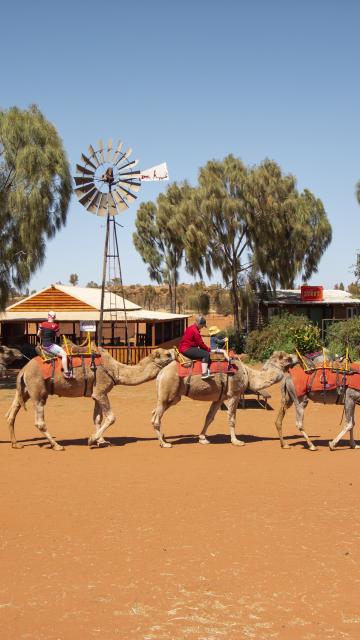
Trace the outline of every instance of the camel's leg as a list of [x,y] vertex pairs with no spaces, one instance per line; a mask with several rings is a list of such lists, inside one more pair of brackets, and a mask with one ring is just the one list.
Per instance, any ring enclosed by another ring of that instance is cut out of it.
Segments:
[[238,446],[243,446],[246,444],[241,440],[236,437],[235,429],[236,419],[236,412],[240,396],[235,396],[227,400],[226,404],[228,408],[228,422],[232,444]]
[[56,441],[51,435],[47,429],[44,416],[44,408],[45,402],[41,400],[37,401],[34,401],[35,413],[35,425],[40,431],[46,437],[50,444],[53,449],[57,451],[61,451],[65,450],[63,446],[59,445]]
[[178,403],[181,399],[180,395],[170,402],[166,401],[162,401],[158,400],[157,406],[152,412],[152,423],[160,445],[163,448],[171,448],[172,444],[166,441],[164,436],[161,432],[161,420],[165,412],[169,407]]
[[[94,399],[94,403],[93,420],[95,428],[95,432],[96,434],[99,430],[102,422],[103,417],[101,407],[96,399]],[[97,440],[97,444],[100,444],[105,445],[110,443],[106,442],[104,438],[100,438],[100,440]]]
[[285,397],[282,393],[281,403],[277,417],[275,422],[279,437],[281,447],[284,449],[289,449],[291,448],[289,444],[285,443],[283,436],[283,432],[282,428],[283,420],[285,416],[286,412],[293,402],[290,397]]
[[355,402],[353,398],[347,393],[345,400],[345,412],[346,422],[344,428],[340,432],[333,440],[329,442],[329,446],[330,450],[335,450],[337,445],[344,435],[349,431],[350,439],[350,447],[354,449],[360,448],[355,441],[353,432],[355,424],[354,420],[355,406]]
[[204,426],[199,436],[199,444],[208,444],[210,441],[206,437],[206,433],[209,426],[213,421],[218,410],[224,401],[222,400],[218,401],[215,401],[211,403],[209,410],[206,416]]
[[[14,448],[20,449],[23,448],[23,445],[17,442],[15,434],[15,423],[16,417],[22,405],[19,400],[19,394],[17,390],[15,396],[15,397],[9,410],[6,415],[8,423],[10,433],[11,445]],[[26,390],[23,393],[23,399],[24,403],[30,398]]]
[[[107,445],[111,444],[102,437],[104,433],[115,421],[115,416],[111,408],[109,400],[107,395],[99,397],[93,397],[95,402],[94,417],[96,412],[95,424],[96,430],[95,434],[91,435],[88,441],[89,445],[91,446],[95,444],[98,446],[101,445]],[[103,417],[100,426],[99,424],[99,412]],[[98,408],[96,408],[96,403],[98,404]]]
[[301,435],[306,441],[311,451],[316,451],[317,447],[313,444],[309,437],[306,433],[303,427],[304,417],[304,412],[308,402],[307,397],[301,401],[295,404],[296,416],[296,425],[299,430]]

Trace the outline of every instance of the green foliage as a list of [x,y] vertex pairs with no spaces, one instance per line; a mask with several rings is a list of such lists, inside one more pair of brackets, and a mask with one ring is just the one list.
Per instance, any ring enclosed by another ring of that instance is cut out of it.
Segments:
[[354,318],[345,321],[335,322],[327,328],[326,343],[331,353],[336,353],[344,356],[347,345],[349,349],[349,354],[352,360],[359,360],[360,332],[360,318]]
[[[233,350],[237,354],[243,353],[245,348],[245,337],[243,333],[238,333],[234,327],[226,328],[224,333],[228,337],[229,343],[229,349]],[[220,333],[219,336],[220,338]]]
[[291,288],[297,275],[302,273],[304,279],[308,279],[316,270],[319,260],[331,239],[331,228],[322,204],[310,191],[298,192],[295,179],[292,175],[283,175],[281,169],[274,161],[266,160],[256,167],[247,167],[231,154],[222,161],[210,161],[199,171],[199,186],[189,191],[185,206],[190,217],[185,240],[187,266],[191,273],[203,274],[204,269],[209,277],[215,269],[219,270],[226,286],[230,292],[236,330],[240,333],[242,317],[246,314],[239,311],[251,304],[253,286],[259,274],[266,277],[273,290],[278,283],[284,288]]
[[350,283],[348,287],[348,292],[354,297],[359,298],[360,296],[360,284],[356,283]]
[[184,253],[184,242],[186,223],[181,207],[183,200],[186,196],[188,189],[186,183],[180,186],[175,183],[169,186],[165,194],[160,194],[157,199],[157,203],[149,202],[142,203],[138,210],[135,223],[136,231],[133,235],[133,241],[135,247],[148,267],[150,278],[160,284],[165,282],[168,286],[170,301],[170,310],[176,312],[176,293],[179,268],[182,262]]
[[268,323],[263,328],[250,332],[246,339],[245,350],[253,360],[266,360],[276,350],[284,350],[290,353],[294,353],[296,348],[302,353],[311,351],[315,349],[319,346],[319,331],[317,327],[309,322],[307,317],[285,313],[284,314],[273,316]]
[[54,126],[47,121],[36,106],[33,106],[23,111],[15,107],[0,112],[0,251],[1,258],[0,279],[0,309],[5,308],[12,285],[18,289],[27,284],[34,271],[44,262],[46,239],[52,238],[65,223],[71,192],[71,179],[68,162],[62,143]]

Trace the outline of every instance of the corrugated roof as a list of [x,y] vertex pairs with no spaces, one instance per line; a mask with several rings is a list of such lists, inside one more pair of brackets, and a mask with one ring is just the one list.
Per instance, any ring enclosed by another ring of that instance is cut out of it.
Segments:
[[[51,285],[51,289],[60,291],[80,301],[85,305],[89,305],[92,309],[53,309],[56,313],[58,321],[62,321],[99,320],[99,316],[101,303],[101,288],[95,288],[70,286],[57,284]],[[128,321],[144,322],[154,320],[168,320],[179,319],[188,317],[188,315],[168,313],[143,309],[138,305],[113,293],[105,292],[104,303],[104,308],[124,309],[124,302]],[[46,311],[38,306],[35,301],[37,296],[41,296],[45,292],[49,292],[49,287],[46,288],[8,307],[3,313],[0,313],[0,321],[12,320],[33,321],[38,321],[46,319]],[[117,321],[121,322],[125,320],[125,316],[123,311],[104,311],[104,321]],[[34,299],[34,310],[29,302]],[[26,310],[21,304],[27,301]]]
[[264,305],[279,304],[293,304],[306,305],[310,304],[312,305],[335,304],[360,304],[360,299],[353,297],[349,292],[336,289],[323,289],[323,300],[319,301],[316,300],[312,301],[305,301],[301,300],[301,293],[300,289],[292,290],[276,290],[276,298],[270,300],[264,301]]

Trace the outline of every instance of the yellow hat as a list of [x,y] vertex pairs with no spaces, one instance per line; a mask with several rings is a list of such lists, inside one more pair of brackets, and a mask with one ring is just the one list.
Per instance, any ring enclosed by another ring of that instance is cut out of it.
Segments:
[[216,326],[210,326],[208,330],[210,336],[216,335],[216,334],[220,333],[220,329]]

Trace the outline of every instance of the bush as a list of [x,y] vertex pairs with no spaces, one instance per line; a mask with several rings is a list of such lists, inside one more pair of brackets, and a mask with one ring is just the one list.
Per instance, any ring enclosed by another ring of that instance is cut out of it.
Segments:
[[245,344],[245,338],[244,334],[240,334],[236,333],[235,327],[225,329],[224,334],[228,337],[229,343],[229,348],[239,354],[244,352]]
[[272,317],[270,321],[262,328],[248,334],[245,344],[245,351],[252,359],[259,360],[265,360],[270,357],[274,350],[283,350],[294,354],[296,348],[302,353],[313,351],[321,346],[320,339],[320,332],[319,328],[311,323],[307,317],[284,313]]
[[333,323],[327,330],[326,343],[331,353],[336,353],[341,355],[345,355],[347,345],[349,349],[349,354],[352,360],[359,360],[360,330],[360,318],[354,318],[345,321]]

